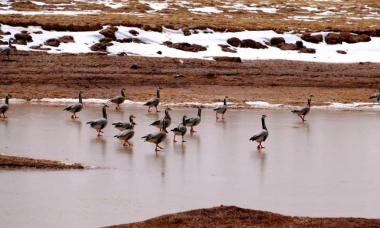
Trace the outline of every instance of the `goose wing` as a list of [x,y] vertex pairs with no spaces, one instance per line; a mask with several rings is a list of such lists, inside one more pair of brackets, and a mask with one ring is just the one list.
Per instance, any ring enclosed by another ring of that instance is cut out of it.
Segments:
[[144,105],[147,106],[154,106],[158,105],[159,101],[159,99],[157,98],[151,98],[151,99],[147,101]]
[[249,139],[252,141],[260,140],[265,141],[267,138],[269,134],[268,135],[268,131],[264,130],[263,130],[259,133],[254,135]]
[[109,99],[109,101],[116,104],[120,104],[124,102],[125,101],[125,97],[120,95],[119,96],[115,96],[115,97]]

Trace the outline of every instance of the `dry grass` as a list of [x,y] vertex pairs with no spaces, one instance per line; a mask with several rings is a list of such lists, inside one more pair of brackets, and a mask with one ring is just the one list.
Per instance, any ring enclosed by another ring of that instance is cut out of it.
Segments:
[[[253,4],[257,7],[274,7],[278,9],[275,14],[258,11],[254,12],[241,9],[233,10],[233,6],[237,1],[220,1],[200,0],[190,1],[185,5],[180,5],[174,1],[166,1],[171,5],[162,11],[152,12],[149,6],[136,0],[128,1],[128,7],[113,9],[104,5],[90,2],[78,2],[74,5],[66,5],[64,10],[99,10],[103,13],[95,15],[65,16],[61,15],[51,16],[44,15],[28,16],[0,15],[0,23],[14,25],[39,25],[51,28],[63,29],[92,30],[106,24],[142,27],[148,25],[155,27],[166,26],[174,28],[212,28],[219,31],[230,30],[234,31],[241,30],[263,30],[272,29],[278,31],[288,31],[292,30],[301,31],[307,30],[312,31],[330,30],[341,31],[356,31],[368,33],[375,35],[380,35],[380,16],[376,17],[375,13],[380,14],[380,9],[377,1],[373,0],[334,2],[312,2],[304,0],[298,0],[290,2],[282,0],[271,0],[261,4],[259,0],[245,0],[238,2],[247,6]],[[64,0],[43,0],[49,5],[37,6],[30,2],[13,2],[12,7],[18,10],[39,10],[54,9],[54,4],[69,2]],[[188,8],[211,6],[223,11],[223,13],[205,14],[192,13]],[[295,16],[315,17],[328,10],[336,13],[326,16],[322,19],[306,20],[296,20]],[[301,7],[313,7],[318,10],[312,13]]]

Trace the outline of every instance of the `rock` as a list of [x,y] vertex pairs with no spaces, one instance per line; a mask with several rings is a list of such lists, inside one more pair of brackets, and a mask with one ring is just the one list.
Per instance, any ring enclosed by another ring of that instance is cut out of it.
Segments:
[[5,41],[0,40],[0,45],[8,45],[8,43],[9,42]]
[[241,41],[241,43],[240,47],[245,48],[261,49],[265,49],[268,47],[264,45],[259,42],[257,42],[251,39],[245,39]]
[[132,29],[133,30],[129,30],[129,33],[134,36],[135,36],[139,35],[139,31],[138,33],[137,31]]
[[231,39],[230,37],[227,41],[228,44],[235,47],[240,47],[241,43],[241,40],[239,38],[233,37]]
[[271,45],[276,46],[282,43],[285,43],[285,39],[282,37],[273,37],[272,39],[271,37],[270,43]]
[[44,44],[49,46],[58,47],[60,45],[60,41],[59,40],[55,38],[53,38],[46,40],[44,43]]
[[162,55],[162,51],[157,51],[157,54]]
[[363,42],[367,42],[371,41],[371,40],[370,36],[363,34],[362,35],[350,34],[345,33],[345,34],[346,35],[342,36],[342,40],[347,43],[354,43]]
[[296,41],[296,43],[295,43],[297,47],[297,49],[300,49],[306,47],[304,46],[302,41]]
[[342,38],[341,40],[340,34],[336,33],[328,33],[325,38],[325,42],[328,44],[336,44],[340,43],[338,44],[342,43]]
[[32,33],[36,34],[42,34],[44,32],[40,31],[36,31]]
[[43,51],[51,50],[51,48],[46,47],[42,47],[41,43],[40,45],[38,45],[30,46],[30,49],[39,50],[45,50]]
[[191,31],[187,28],[183,29],[183,32],[184,36],[188,36],[192,35]]
[[27,45],[27,41],[25,40],[20,40],[16,39],[12,41],[12,44],[23,45]]
[[111,38],[106,37],[101,39],[98,41],[101,43],[109,43],[113,41]]
[[212,58],[216,61],[231,62],[241,63],[242,61],[240,57],[231,57],[223,56],[221,57],[214,57]]
[[237,51],[233,49],[230,49],[232,48],[228,45],[218,45],[221,47],[222,51],[227,52],[233,53],[237,53]]
[[141,28],[146,31],[151,31],[162,32],[162,26],[150,25],[145,25]]
[[136,64],[132,64],[134,65],[131,65],[130,69],[132,69],[136,70],[141,68],[142,67]]
[[306,48],[301,48],[299,51],[299,53],[308,53],[312,54],[316,53],[316,50],[312,48],[308,48],[304,47]]
[[17,41],[20,41],[20,43],[25,44],[28,42],[33,42],[32,36],[26,31],[22,31],[21,33],[14,34],[16,35],[14,36]]
[[341,32],[343,33],[328,33],[326,37],[325,38],[326,43],[329,44],[339,44],[343,42],[350,43],[367,42],[371,41],[371,39],[369,35],[363,34],[359,35],[346,32]]
[[113,26],[110,26],[104,29],[99,32],[101,34],[105,37],[107,38],[111,38],[112,40],[116,40],[115,32],[119,29]]
[[127,53],[125,52],[121,52],[116,55],[120,56],[127,56]]
[[288,43],[281,43],[276,46],[282,50],[299,50],[299,49],[296,44]]
[[96,43],[89,48],[93,51],[98,51],[105,52],[107,51],[107,47],[110,46],[114,45],[112,43],[100,42],[98,43]]
[[184,43],[173,43],[169,41],[165,42],[164,41],[164,45],[169,46],[167,47],[173,48],[184,51],[193,52],[206,51],[207,49],[206,47],[196,44],[191,44],[183,42]]
[[115,40],[121,43],[144,43],[144,42],[137,38],[125,38],[121,39]]
[[75,42],[73,36],[72,36],[66,35],[68,36],[63,36],[57,39],[61,42],[64,43],[73,43]]
[[347,54],[347,52],[343,50],[337,50],[336,52],[340,54]]
[[312,35],[309,33],[303,33],[301,37],[302,40],[313,43],[319,43],[323,41],[323,36],[320,34]]

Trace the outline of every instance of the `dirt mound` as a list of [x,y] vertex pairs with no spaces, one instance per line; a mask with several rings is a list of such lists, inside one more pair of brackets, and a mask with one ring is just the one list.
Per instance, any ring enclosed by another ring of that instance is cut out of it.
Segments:
[[201,209],[161,216],[141,222],[122,225],[109,226],[112,227],[190,227],[269,227],[334,227],[380,227],[380,219],[347,218],[320,218],[296,217],[286,216],[269,212],[255,210],[245,209],[233,206],[221,206],[208,209]]
[[43,43],[48,46],[58,47],[60,44],[60,40],[53,38],[47,40]]
[[193,52],[206,51],[207,49],[206,47],[196,44],[190,44],[185,42],[179,43],[173,43],[169,41],[167,41],[163,43],[163,44],[171,48],[179,49],[180,50],[189,52]]
[[309,42],[319,44],[317,43],[323,42],[323,36],[320,34],[312,35],[309,33],[303,33],[301,37],[302,40]]
[[39,159],[35,159],[23,157],[10,156],[6,155],[0,155],[0,168],[12,168],[16,169],[25,168],[48,169],[82,169],[86,168],[82,165],[78,163],[71,164],[67,164],[59,161],[55,161]]
[[67,35],[65,36],[61,36],[63,37],[58,38],[59,41],[63,43],[74,43],[75,41],[73,37],[74,36]]
[[240,39],[236,37],[231,37],[233,38],[229,38],[227,41],[228,44],[235,47],[240,47],[241,43],[241,40]]
[[25,45],[29,42],[33,42],[33,41],[32,37],[29,32],[25,31],[21,31],[23,32],[17,33],[14,35],[15,40],[14,43],[17,44]]
[[325,42],[332,45],[335,44],[340,44],[343,42],[350,43],[367,42],[371,41],[371,39],[369,35],[363,34],[360,35],[344,32],[340,33],[328,33],[325,38]]
[[113,40],[116,40],[115,32],[118,31],[118,28],[113,26],[110,26],[100,31],[99,33],[103,35],[104,37],[109,38]]

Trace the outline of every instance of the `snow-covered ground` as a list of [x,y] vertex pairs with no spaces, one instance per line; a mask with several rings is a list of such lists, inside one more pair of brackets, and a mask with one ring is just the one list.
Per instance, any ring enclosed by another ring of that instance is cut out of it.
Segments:
[[[324,105],[312,106],[312,109],[327,110],[355,111],[380,111],[380,104],[368,102],[338,103],[340,102],[329,102]],[[265,109],[282,109],[289,110],[299,108],[299,106],[288,105],[284,104],[273,104],[263,101],[246,101],[245,105],[237,103],[232,102],[228,102],[228,106],[232,108],[242,108]],[[22,99],[13,98],[8,101],[12,104],[22,104],[24,103],[52,105],[60,105],[64,106],[70,104],[75,103],[79,100],[76,98],[51,98],[33,99],[29,101]],[[162,102],[162,106],[188,107],[192,107],[201,106],[205,108],[213,108],[223,104],[222,102],[206,103],[187,101],[186,102],[174,103],[168,103]],[[83,99],[84,104],[91,104],[95,105],[107,103],[110,103],[108,99],[92,98]],[[143,106],[144,101],[138,101],[126,100],[122,106]],[[4,103],[4,99],[0,99],[0,104]]]
[[[285,51],[278,48],[269,46],[265,49],[239,48],[231,47],[236,53],[227,52],[223,51],[219,45],[227,45],[227,39],[234,37],[241,39],[252,39],[263,44],[267,43],[272,37],[283,37],[289,43],[294,43],[301,40],[300,35],[298,34],[287,33],[279,34],[273,31],[254,31],[232,32],[215,32],[209,29],[205,32],[204,30],[197,30],[198,34],[193,34],[189,36],[185,36],[181,30],[173,30],[164,28],[162,32],[147,31],[137,28],[131,27],[119,26],[115,36],[119,39],[135,37],[145,43],[123,43],[112,41],[113,45],[106,49],[111,54],[126,53],[130,55],[135,55],[153,57],[167,57],[184,58],[211,59],[216,56],[222,56],[239,57],[244,60],[271,59],[296,60],[303,61],[344,63],[355,62],[380,62],[380,37],[372,37],[371,42],[366,42],[351,44],[346,43],[331,45],[324,43],[315,44],[303,41],[305,47],[317,49],[315,54],[301,53],[297,51]],[[29,47],[39,45],[50,48],[49,53],[87,53],[91,52],[90,47],[104,37],[98,31],[76,32],[47,31],[38,26],[20,27],[16,27],[5,25],[1,25],[2,32],[10,32],[12,35],[4,35],[2,40],[6,42],[9,38],[22,31],[29,31],[34,41],[24,45],[14,45],[19,50],[34,51]],[[188,52],[168,47],[162,43],[166,41],[170,41],[174,43],[184,42],[201,45],[207,47],[207,51],[193,52]],[[74,36],[75,43],[62,43],[57,47],[52,47],[43,45],[46,40],[52,38],[58,38],[67,35]],[[132,36],[129,31],[132,29],[140,33],[136,36]],[[339,54],[336,50],[342,50],[347,52],[347,54]],[[326,36],[327,32],[321,32],[322,36]],[[34,34],[39,31],[42,34]],[[158,54],[159,50],[162,54]]]

